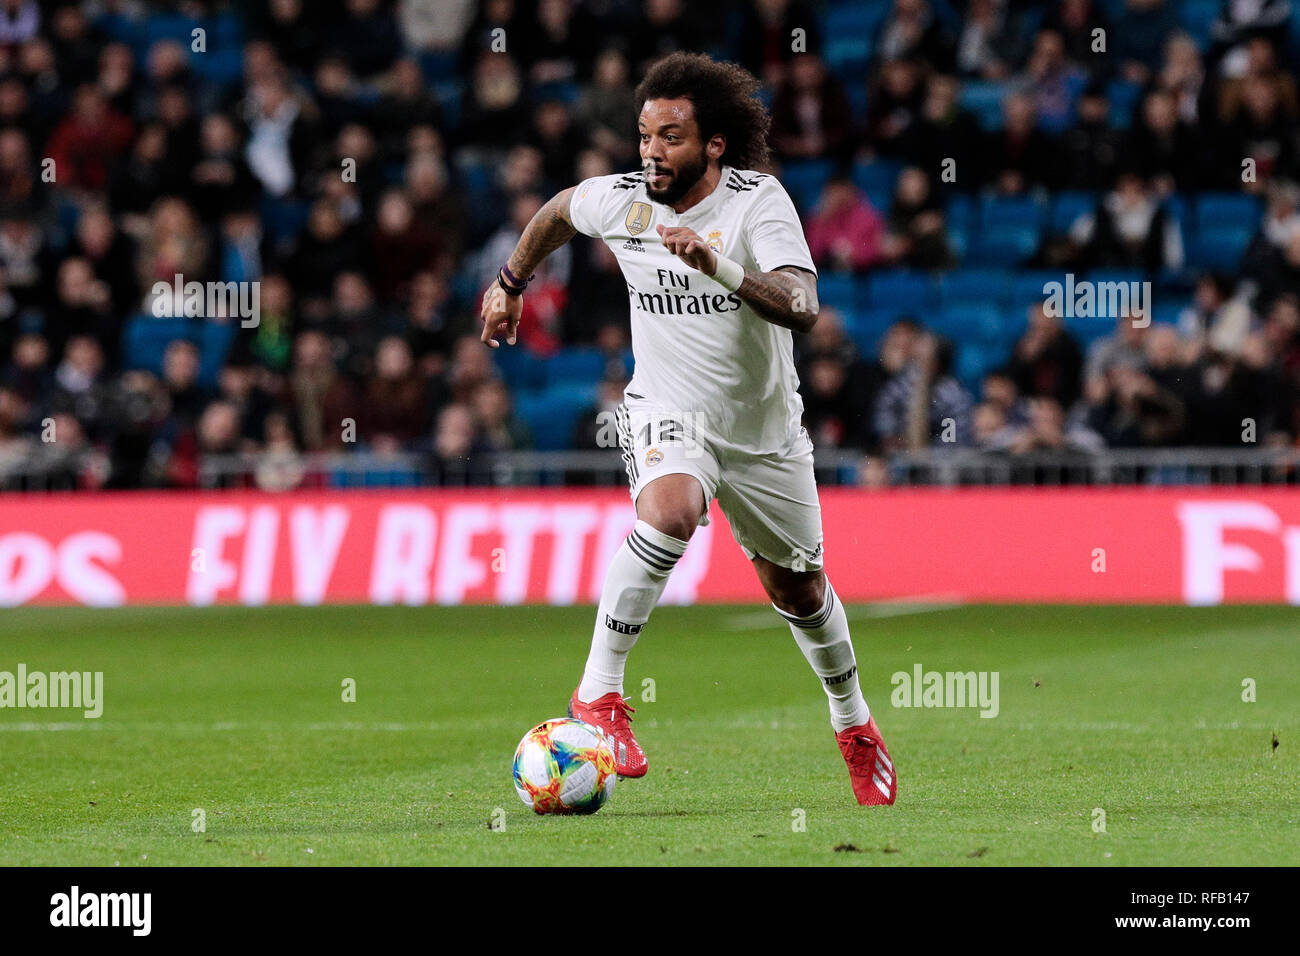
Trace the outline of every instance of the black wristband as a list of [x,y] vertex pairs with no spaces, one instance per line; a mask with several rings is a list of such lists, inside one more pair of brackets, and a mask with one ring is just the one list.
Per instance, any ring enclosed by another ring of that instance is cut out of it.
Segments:
[[502,266],[498,278],[499,282],[509,295],[517,295],[521,294],[534,276],[530,276],[526,279],[521,280],[512,273],[507,264]]
[[522,295],[525,287],[516,287],[509,284],[506,280],[503,273],[499,273],[497,280],[500,287],[508,296],[515,297]]

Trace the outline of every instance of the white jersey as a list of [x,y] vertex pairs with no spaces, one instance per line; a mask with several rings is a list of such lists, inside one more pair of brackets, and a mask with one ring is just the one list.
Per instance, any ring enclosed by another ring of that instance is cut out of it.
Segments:
[[643,400],[684,415],[713,441],[756,454],[785,452],[800,436],[803,407],[797,388],[791,331],[766,321],[736,294],[683,262],[664,247],[657,232],[658,225],[690,227],[713,249],[749,269],[765,272],[792,265],[816,274],[798,215],[785,190],[774,176],[724,167],[715,191],[683,214],[650,199],[640,172],[591,178],[577,185],[570,208],[572,223],[580,233],[604,240],[618,260],[628,288],[635,373],[625,392],[629,400]]

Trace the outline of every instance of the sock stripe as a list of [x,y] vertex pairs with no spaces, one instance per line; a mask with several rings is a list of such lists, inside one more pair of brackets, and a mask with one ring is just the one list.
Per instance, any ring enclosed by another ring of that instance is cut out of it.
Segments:
[[674,563],[681,557],[681,553],[675,553],[665,548],[654,543],[644,536],[635,530],[632,530],[631,536],[636,537],[638,541],[653,553],[660,555],[665,559]]
[[828,586],[826,603],[822,610],[808,617],[802,618],[786,612],[774,605],[775,609],[788,621],[795,626],[805,630],[820,628],[826,624],[835,610],[835,594]]
[[635,556],[644,564],[655,570],[665,573],[672,572],[676,562],[666,562],[654,556],[645,550],[635,535],[629,535],[625,542]]

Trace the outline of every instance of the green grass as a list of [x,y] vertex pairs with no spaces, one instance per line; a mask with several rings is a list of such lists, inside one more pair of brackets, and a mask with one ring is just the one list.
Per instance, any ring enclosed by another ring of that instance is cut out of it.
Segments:
[[[103,670],[105,714],[91,721],[72,711],[0,710],[0,865],[581,864],[1296,865],[1300,860],[1300,613],[1281,607],[1175,608],[989,606],[885,617],[850,608],[864,687],[900,772],[900,798],[894,808],[858,808],[829,728],[823,695],[783,625],[751,608],[660,608],[631,658],[627,684],[651,770],[645,779],[620,781],[609,804],[595,817],[537,818],[517,800],[509,760],[522,733],[542,719],[561,715],[585,657],[591,608],[25,609],[0,611],[0,670]],[[999,671],[1000,715],[982,720],[975,709],[895,709],[889,677],[920,662],[928,670]],[[1242,702],[1242,680],[1258,681],[1258,702]],[[343,678],[356,680],[357,702],[341,701]],[[190,829],[195,807],[206,812],[206,833]],[[1106,833],[1093,832],[1093,808],[1106,811]],[[654,678],[655,702],[642,701],[642,679]],[[504,812],[504,831],[487,826],[497,808]],[[807,829],[793,830],[800,809]]]

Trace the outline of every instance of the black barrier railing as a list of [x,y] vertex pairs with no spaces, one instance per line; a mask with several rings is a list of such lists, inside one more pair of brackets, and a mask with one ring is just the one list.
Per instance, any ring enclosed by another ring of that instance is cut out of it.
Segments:
[[[620,453],[615,450],[587,451],[520,451],[489,453],[448,460],[426,454],[353,452],[298,454],[230,454],[202,456],[195,476],[180,479],[166,469],[144,470],[135,483],[119,481],[106,457],[92,453],[0,461],[0,490],[12,492],[137,487],[247,488],[269,490],[328,488],[623,486],[627,479]],[[814,458],[817,480],[824,486],[904,487],[1205,485],[1264,486],[1300,484],[1300,448],[1117,449],[1083,453],[1042,451],[1014,454],[958,448],[936,448],[874,457],[850,450],[819,450]]]

